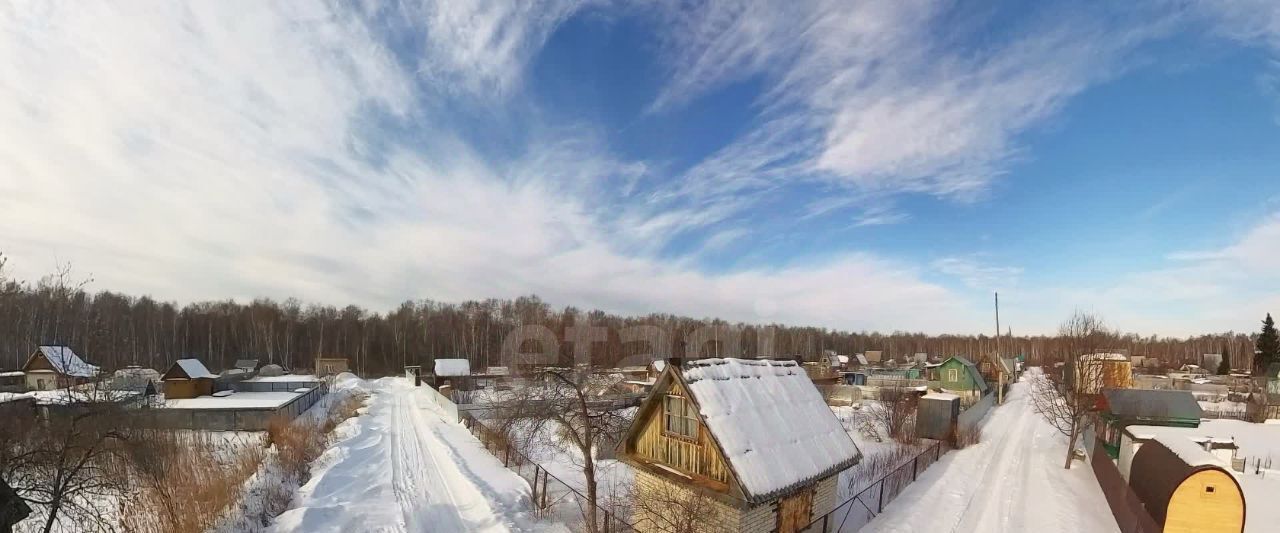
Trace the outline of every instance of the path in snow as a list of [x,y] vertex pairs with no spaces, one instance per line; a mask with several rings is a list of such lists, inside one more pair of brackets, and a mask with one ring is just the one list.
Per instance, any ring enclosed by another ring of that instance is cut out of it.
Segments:
[[311,481],[301,488],[292,508],[277,519],[275,531],[348,533],[352,531],[403,532],[504,532],[516,530],[563,530],[560,526],[536,522],[528,515],[529,485],[485,450],[466,428],[443,417],[443,413],[427,398],[424,391],[399,378],[385,378],[374,382],[368,411],[350,422],[358,426],[350,430],[352,435],[324,453]]
[[1014,384],[1004,406],[995,407],[986,418],[980,444],[948,453],[905,490],[862,531],[897,532],[921,531],[942,532],[1111,532],[1119,530],[1089,465],[1076,461],[1070,471],[1062,469],[1067,441],[1036,412],[1029,397],[1030,382]]

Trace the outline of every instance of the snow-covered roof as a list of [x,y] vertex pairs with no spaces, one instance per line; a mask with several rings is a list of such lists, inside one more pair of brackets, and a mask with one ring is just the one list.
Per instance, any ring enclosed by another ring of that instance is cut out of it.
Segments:
[[83,360],[68,347],[62,346],[40,346],[39,351],[57,372],[66,376],[91,378],[99,372],[99,367],[89,364]]
[[758,502],[775,497],[796,486],[834,473],[855,463],[861,457],[861,453],[802,368],[793,361],[750,360],[710,358],[690,362],[682,372],[682,377],[708,431],[719,445],[749,501]]
[[864,366],[869,365],[869,363],[864,353],[856,353],[855,357],[859,364]]
[[[210,379],[217,378],[197,359],[180,359],[175,362],[175,366],[181,369],[186,378],[193,379],[199,379],[206,378]],[[171,378],[172,370],[164,375],[166,379]]]
[[456,376],[467,376],[471,374],[470,367],[468,359],[436,359],[434,362],[434,374],[437,376],[443,376],[447,377]]
[[949,401],[956,400],[960,396],[950,393],[932,392],[922,396],[922,399],[933,399]]
[[510,371],[509,367],[503,366],[491,366],[486,369],[486,374],[491,375],[499,375],[504,376],[510,374]]
[[849,363],[850,359],[848,355],[836,355],[837,359],[841,364],[845,364]]
[[1197,443],[1191,439],[1165,435],[1158,435],[1153,440],[1161,443],[1188,465],[1193,467],[1214,465],[1219,466],[1225,466],[1222,461],[1210,452],[1205,450],[1202,445]]
[[662,372],[666,367],[666,360],[655,360],[651,362],[651,364],[656,372]]
[[19,371],[9,371],[7,372],[0,372],[0,377],[14,377],[23,376],[25,372]]
[[257,368],[258,363],[258,359],[238,359],[233,366],[234,368],[247,370],[251,371]]

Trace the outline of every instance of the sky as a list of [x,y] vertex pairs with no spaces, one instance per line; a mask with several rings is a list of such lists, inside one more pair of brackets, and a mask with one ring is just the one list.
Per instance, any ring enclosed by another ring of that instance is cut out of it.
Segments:
[[1149,336],[1256,330],[1265,312],[1280,312],[1280,2],[1265,0],[1092,2],[826,1],[560,0],[433,2],[314,1],[126,2],[8,0],[0,3],[0,247],[12,276],[34,281],[65,263],[94,280],[91,287],[173,300],[285,298],[387,310],[408,299],[452,301],[537,294],[550,303],[632,314],[660,313],[859,330],[971,333],[993,331],[992,292],[1000,292],[1002,323],[1020,333],[1049,333],[1075,309],[1097,312],[1116,328]]

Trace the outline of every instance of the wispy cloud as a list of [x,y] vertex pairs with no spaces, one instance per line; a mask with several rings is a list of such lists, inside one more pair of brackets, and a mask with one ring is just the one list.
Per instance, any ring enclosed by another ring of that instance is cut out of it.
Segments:
[[[960,301],[909,266],[871,254],[849,252],[794,267],[749,266],[726,273],[705,273],[684,257],[664,257],[657,251],[681,233],[710,228],[743,209],[743,203],[671,201],[654,188],[637,187],[654,170],[650,164],[614,157],[588,127],[528,128],[552,135],[534,135],[510,153],[495,155],[453,129],[448,102],[460,92],[499,112],[520,105],[521,70],[576,4],[509,6],[486,3],[438,8],[405,3],[390,11],[317,1],[273,4],[84,2],[12,4],[0,10],[0,180],[0,243],[17,275],[34,278],[48,271],[55,256],[95,275],[97,287],[183,300],[296,296],[323,302],[388,306],[419,295],[447,300],[537,293],[553,301],[627,312],[672,312],[750,321],[771,320],[849,328],[893,328],[933,314],[932,329],[966,329]],[[706,243],[725,244],[743,236],[731,227]]]
[[[1021,155],[1016,136],[1053,117],[1070,98],[1123,69],[1125,53],[1167,30],[1167,16],[1149,13],[1088,12],[1082,9],[1031,16],[1017,31],[997,32],[982,23],[958,24],[967,16],[950,1],[916,0],[874,2],[707,2],[673,8],[666,42],[672,68],[668,85],[652,104],[655,111],[674,109],[717,88],[749,78],[764,77],[768,88],[760,103],[765,121],[711,160],[717,185],[738,190],[807,180],[839,184],[854,191],[915,192],[966,200],[980,194]],[[977,31],[997,35],[989,46],[976,47],[960,45]]]
[[932,264],[933,268],[943,274],[957,278],[968,287],[973,289],[994,290],[1005,288],[1012,288],[1018,286],[1018,278],[1023,272],[1023,268],[1011,266],[998,266],[987,264],[972,256],[964,257],[948,257],[935,260]]

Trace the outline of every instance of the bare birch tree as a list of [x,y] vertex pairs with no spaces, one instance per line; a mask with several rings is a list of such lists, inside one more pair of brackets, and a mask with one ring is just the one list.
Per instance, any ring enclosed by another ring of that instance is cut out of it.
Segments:
[[1077,311],[1059,326],[1060,345],[1058,350],[1045,359],[1046,364],[1038,374],[1032,376],[1032,401],[1035,410],[1068,439],[1064,469],[1071,468],[1076,443],[1084,429],[1088,417],[1096,405],[1102,382],[1103,364],[1099,360],[1083,357],[1106,349],[1115,337],[1098,315]]

